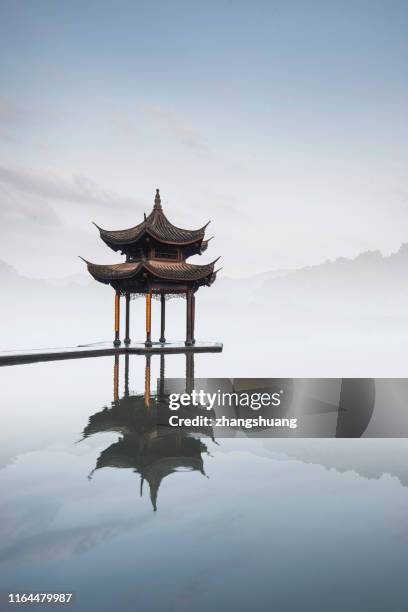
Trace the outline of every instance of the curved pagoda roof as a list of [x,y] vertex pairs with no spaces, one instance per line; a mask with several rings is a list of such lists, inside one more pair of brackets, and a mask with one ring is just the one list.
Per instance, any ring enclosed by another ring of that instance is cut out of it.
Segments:
[[134,279],[142,275],[146,272],[151,276],[155,277],[162,280],[173,281],[183,281],[187,282],[202,281],[206,279],[211,283],[214,278],[214,267],[219,258],[210,263],[205,265],[190,264],[185,262],[173,262],[153,260],[145,260],[104,265],[91,263],[85,260],[89,272],[98,282],[107,283],[118,280]]
[[179,246],[188,245],[203,241],[205,230],[209,223],[196,230],[182,229],[172,224],[165,215],[162,208],[159,189],[156,189],[156,194],[152,212],[139,224],[128,229],[120,230],[106,230],[95,224],[99,231],[102,239],[109,246],[115,250],[127,246],[134,245],[147,236],[151,237],[161,243],[166,244]]

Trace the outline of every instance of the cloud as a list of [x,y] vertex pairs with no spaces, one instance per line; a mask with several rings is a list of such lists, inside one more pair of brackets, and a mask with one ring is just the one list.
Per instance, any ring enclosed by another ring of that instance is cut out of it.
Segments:
[[[0,166],[0,225],[2,233],[16,231],[30,234],[31,232],[48,231],[50,227],[62,226],[60,214],[63,209],[67,209],[67,203],[79,208],[89,206],[122,211],[135,209],[135,201],[120,196],[113,191],[104,189],[90,179],[81,175],[74,175],[70,177],[65,177],[51,173],[35,173],[24,170]],[[57,206],[60,202],[65,203],[64,207]]]
[[38,141],[30,135],[30,130],[35,129],[44,129],[48,130],[52,122],[58,126],[62,123],[66,124],[69,119],[69,113],[61,105],[49,104],[39,104],[21,105],[5,95],[0,95],[0,140],[6,143],[21,144],[29,142],[37,148],[43,149],[45,145],[43,141]]
[[199,154],[209,153],[208,143],[201,133],[182,119],[174,112],[159,105],[153,105],[149,106],[144,106],[143,111],[151,116],[154,120],[159,122],[176,137],[179,142],[188,148]]
[[90,179],[81,175],[74,175],[68,178],[56,175],[51,173],[47,174],[32,173],[24,170],[11,169],[0,165],[0,184],[5,185],[9,185],[19,192],[51,200],[61,200],[79,204],[93,204],[113,208],[130,208],[135,206],[134,200],[120,196],[116,193],[102,188]]
[[23,196],[13,191],[8,185],[4,184],[0,181],[0,216],[1,228],[4,232],[5,229],[31,232],[35,227],[42,226],[52,226],[59,225],[60,221],[56,213],[50,203],[39,198]]
[[23,109],[4,96],[0,96],[0,122],[6,124],[20,122],[28,113]]
[[20,128],[26,126],[27,121],[31,119],[31,113],[4,96],[0,96],[0,140],[1,140],[7,143],[20,143],[21,139],[17,134]]

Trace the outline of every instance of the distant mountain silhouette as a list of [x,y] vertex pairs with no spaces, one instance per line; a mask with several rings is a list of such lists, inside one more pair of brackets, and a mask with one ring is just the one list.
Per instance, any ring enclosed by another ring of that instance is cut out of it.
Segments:
[[39,291],[50,290],[57,288],[67,288],[71,290],[77,287],[90,287],[93,285],[92,280],[87,275],[81,274],[74,274],[67,277],[43,279],[28,277],[17,272],[15,268],[4,261],[0,260],[0,281],[4,287],[12,287],[15,289]]
[[[265,295],[271,293],[274,299],[281,293],[287,295],[301,291],[308,294],[320,291],[327,293],[332,291],[339,292],[355,289],[362,295],[365,291],[374,291],[379,297],[387,290],[405,290],[408,265],[408,243],[404,243],[397,252],[388,256],[383,256],[379,250],[363,252],[354,259],[341,257],[334,260],[327,260],[322,263],[293,270],[285,269],[272,270],[248,277],[236,278],[221,276],[211,290],[211,294],[218,292],[227,294],[245,291],[245,294],[255,294],[260,291]],[[77,288],[92,288],[96,285],[85,274],[75,274],[64,278],[34,279],[19,274],[12,266],[0,260],[0,282],[23,287],[27,290],[28,285],[32,288]]]
[[[338,374],[343,375],[345,371],[358,375],[361,371],[359,364],[371,363],[385,370],[405,374],[400,352],[401,334],[408,331],[408,244],[403,244],[396,253],[386,256],[377,251],[365,252],[353,259],[340,258],[295,270],[273,270],[246,278],[232,278],[222,275],[211,288],[203,288],[196,297],[197,337],[204,340],[224,341],[226,347],[235,347],[236,360],[239,356],[238,342],[252,346],[258,365],[273,345],[273,358],[277,364],[292,363],[298,359],[303,364],[301,372],[322,372],[327,364],[326,346],[331,345],[331,363],[339,364]],[[4,261],[0,261],[0,279],[2,290],[0,313],[3,321],[13,321],[13,325],[3,325],[0,329],[0,349],[47,346],[107,340],[112,336],[113,292],[111,288],[94,282],[81,274],[59,279],[32,279],[22,275]],[[168,308],[169,340],[183,339],[185,333],[184,300],[172,300]],[[141,342],[144,337],[144,314],[142,304],[137,300],[132,306],[131,337]],[[313,359],[318,359],[318,371],[309,359],[310,341],[315,347],[319,337],[319,348]],[[353,370],[344,369],[350,361],[350,355],[354,356],[356,366]],[[153,326],[158,326],[158,313],[155,304]],[[365,347],[366,338],[370,343],[370,357]],[[344,331],[356,334],[345,336],[339,336]],[[360,335],[365,332],[371,334],[363,340]],[[269,355],[264,362],[267,370]]]
[[329,304],[340,312],[353,311],[360,306],[368,307],[367,313],[385,306],[388,314],[403,313],[408,299],[407,283],[408,259],[408,244],[403,244],[397,252],[388,256],[383,256],[380,251],[367,251],[353,259],[341,258],[330,260],[318,265],[302,268],[272,279],[267,279],[257,291],[258,296],[273,300],[274,304],[298,300],[299,307],[303,304]]

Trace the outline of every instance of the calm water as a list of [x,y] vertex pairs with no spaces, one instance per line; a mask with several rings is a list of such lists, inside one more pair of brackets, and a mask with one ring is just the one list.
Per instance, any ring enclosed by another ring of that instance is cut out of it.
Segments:
[[[178,434],[162,436],[155,431],[144,403],[145,377],[144,359],[135,356],[129,362],[129,384],[125,386],[123,357],[116,372],[113,357],[0,368],[2,402],[0,464],[0,592],[75,592],[75,603],[71,610],[204,610],[374,610],[407,611],[408,592],[406,569],[408,561],[408,443],[404,440],[360,439],[295,440],[238,438],[213,440],[203,432],[194,439]],[[166,376],[185,376],[185,356],[173,356],[166,361]],[[204,376],[210,359],[213,369],[217,356],[196,356],[195,376]],[[151,389],[153,404],[160,361],[152,358]]]

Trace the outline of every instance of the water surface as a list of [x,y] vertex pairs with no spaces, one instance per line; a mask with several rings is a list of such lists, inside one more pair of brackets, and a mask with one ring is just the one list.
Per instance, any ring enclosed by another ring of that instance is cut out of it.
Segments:
[[[125,362],[121,357],[118,371],[112,357],[1,368],[2,412],[0,462],[0,592],[75,592],[74,609],[163,611],[200,610],[378,610],[405,611],[408,592],[406,573],[408,558],[408,445],[405,440],[349,439],[253,439],[240,434],[234,439],[214,439],[206,432],[198,432],[194,438],[181,434],[162,437],[151,425],[145,403],[145,365],[142,357],[131,358],[127,386],[124,378]],[[166,360],[166,376],[185,376],[185,361],[183,354]],[[151,359],[150,403],[154,406],[160,364],[158,358]],[[195,375],[205,376],[207,356],[196,356]]]

